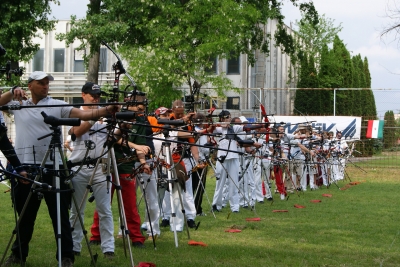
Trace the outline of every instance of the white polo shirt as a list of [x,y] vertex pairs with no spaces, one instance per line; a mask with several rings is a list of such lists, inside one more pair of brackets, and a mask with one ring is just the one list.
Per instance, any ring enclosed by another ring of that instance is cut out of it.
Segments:
[[[57,118],[69,118],[73,106],[67,106],[63,107],[52,107],[30,108],[22,108],[19,110],[9,110],[9,113],[13,114],[14,116],[16,130],[15,149],[17,155],[21,162],[27,164],[41,164],[45,154],[49,147],[51,139],[51,135],[38,141],[38,138],[53,132],[48,124],[44,123],[44,118],[41,113],[43,111],[49,116],[53,116]],[[50,97],[46,97],[38,102],[37,105],[67,105],[68,103],[63,101],[54,99]],[[8,105],[35,106],[31,99],[22,101],[22,103],[15,101],[8,102]],[[52,164],[52,162],[48,156],[46,164]],[[62,136],[60,136],[61,142],[62,144]],[[33,150],[35,150],[35,155],[33,154]]]

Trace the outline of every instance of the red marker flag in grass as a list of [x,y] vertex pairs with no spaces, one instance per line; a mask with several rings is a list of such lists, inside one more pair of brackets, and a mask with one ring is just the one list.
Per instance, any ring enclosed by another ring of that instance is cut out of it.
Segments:
[[157,266],[153,263],[149,262],[140,262],[139,265],[135,266],[138,267],[155,267]]
[[258,218],[246,218],[246,221],[261,221],[261,218],[257,217]]
[[366,138],[383,138],[383,134],[384,120],[369,120],[367,129]]
[[310,202],[315,203],[319,203],[322,201],[317,199],[315,200],[310,200]]
[[228,229],[226,230],[225,231],[225,232],[234,233],[239,233],[243,230],[237,229]]
[[208,245],[200,241],[198,241],[190,240],[189,242],[188,240],[188,245],[195,246],[200,246],[207,247]]
[[330,197],[328,198],[332,197],[332,194],[322,194],[323,197]]
[[297,204],[295,204],[294,207],[297,208],[302,209],[303,208],[307,208],[305,206]]

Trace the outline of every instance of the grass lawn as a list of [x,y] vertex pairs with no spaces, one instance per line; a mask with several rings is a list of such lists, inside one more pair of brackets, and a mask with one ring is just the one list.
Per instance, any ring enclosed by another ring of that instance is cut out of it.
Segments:
[[[203,201],[203,209],[207,211],[207,216],[197,217],[196,221],[201,223],[199,229],[190,231],[191,240],[206,242],[207,247],[187,245],[188,237],[186,231],[178,233],[179,246],[175,247],[174,234],[162,228],[162,233],[156,243],[157,249],[147,240],[145,249],[132,249],[133,258],[136,266],[141,262],[151,262],[160,267],[183,266],[195,267],[200,266],[290,266],[400,266],[399,186],[400,178],[400,169],[388,168],[367,169],[365,163],[356,163],[366,169],[367,174],[351,164],[347,170],[351,180],[342,181],[338,185],[341,189],[334,185],[314,191],[291,194],[287,201],[281,201],[277,194],[273,203],[256,204],[255,210],[241,209],[239,213],[231,215],[227,208],[213,217],[206,197]],[[54,237],[46,206],[43,201],[38,217],[28,259],[26,266],[56,266]],[[0,237],[0,252],[3,254],[15,224],[9,193],[2,193],[0,197],[1,212]],[[129,266],[129,256],[125,257],[121,238],[116,240],[116,257],[113,261],[104,259],[98,246],[93,246],[93,251],[100,254],[96,266]],[[75,267],[87,267],[91,265],[87,247],[83,244],[82,256],[76,258]],[[92,220],[94,204],[87,204],[85,225],[88,231]],[[207,179],[207,193],[211,201],[215,184],[215,179]],[[118,232],[118,214],[116,202],[114,197],[115,233]],[[242,229],[241,233],[229,233],[224,231],[231,228]],[[261,221],[246,221],[246,218],[261,218]],[[306,207],[301,209],[293,207],[297,204]],[[347,184],[356,181],[361,182],[351,186]],[[0,190],[6,190],[5,185],[0,185]],[[331,194],[331,197],[325,197],[321,194]],[[314,203],[310,200],[322,200],[318,203]],[[286,209],[288,212],[273,212]]]

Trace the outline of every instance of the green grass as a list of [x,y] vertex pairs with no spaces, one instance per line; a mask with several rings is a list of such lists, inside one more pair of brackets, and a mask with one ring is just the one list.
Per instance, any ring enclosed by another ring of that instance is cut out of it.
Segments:
[[[341,191],[334,184],[330,187],[298,194],[292,194],[287,201],[281,201],[276,194],[274,203],[257,204],[254,211],[243,209],[237,214],[229,214],[228,208],[217,214],[215,219],[209,211],[205,217],[197,217],[196,221],[202,221],[199,230],[190,230],[191,240],[206,242],[207,247],[189,246],[186,231],[178,233],[179,247],[175,247],[173,233],[163,229],[155,250],[151,242],[146,241],[146,250],[131,249],[136,266],[140,262],[153,262],[159,267],[182,266],[271,266],[275,267],[284,266],[400,266],[399,185],[399,169],[383,169],[369,170],[366,174],[352,165],[347,170],[351,180],[362,182]],[[36,225],[27,266],[56,266],[55,253],[55,244],[52,228],[45,204],[43,201]],[[14,220],[9,193],[0,195],[2,211],[0,229],[0,253],[4,251],[14,226]],[[129,257],[124,256],[122,240],[116,239],[116,258],[111,261],[99,256],[97,266],[129,266]],[[75,267],[90,266],[90,258],[85,244],[81,256],[76,258]],[[87,203],[85,226],[89,231],[94,204]],[[207,192],[211,200],[216,179],[208,179]],[[243,229],[241,233],[226,233],[225,229],[236,227]],[[245,218],[261,217],[261,222],[247,222]],[[114,200],[115,227],[117,228],[118,214]],[[210,210],[206,197],[203,202],[203,210]],[[347,180],[338,184],[342,189],[351,181]],[[294,204],[305,205],[305,209],[295,209]],[[100,247],[94,245],[93,251],[101,254]],[[322,197],[324,193],[332,194],[332,198]],[[321,203],[310,203],[315,199],[320,199]],[[288,210],[288,212],[272,212],[275,210]]]

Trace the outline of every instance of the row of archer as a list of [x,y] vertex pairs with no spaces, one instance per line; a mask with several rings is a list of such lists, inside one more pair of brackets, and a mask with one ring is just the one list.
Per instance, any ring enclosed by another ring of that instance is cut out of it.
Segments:
[[[280,194],[280,198],[284,200],[288,198],[288,193],[307,191],[308,186],[311,190],[315,190],[322,186],[328,187],[332,184],[337,185],[337,181],[345,179],[345,173],[346,161],[349,161],[353,151],[349,147],[346,141],[343,138],[339,130],[334,138],[332,133],[322,133],[313,129],[307,124],[299,124],[297,132],[293,134],[286,134],[283,124],[273,128],[274,133],[270,135],[269,141],[263,141],[263,145],[260,149],[254,150],[252,154],[245,157],[249,162],[244,164],[246,170],[253,168],[255,174],[250,174],[248,179],[245,175],[243,183],[250,185],[250,192],[245,192],[249,197],[249,201],[254,203],[254,200],[263,201],[263,195],[268,200],[272,200],[273,195],[271,191],[271,180],[274,180],[276,188],[275,192]],[[246,136],[257,140],[264,140],[264,135],[257,134],[252,136]]]
[[[220,187],[216,188],[212,205],[218,208],[220,197],[231,200],[231,209],[234,213],[239,211],[236,196],[240,196],[239,175],[240,171],[235,171],[239,165],[239,146],[256,148],[260,145],[256,141],[237,140],[237,136],[244,131],[250,131],[265,128],[266,124],[230,124],[231,119],[229,111],[222,111],[219,115],[220,124],[204,124],[201,129],[201,113],[184,115],[184,105],[179,99],[172,104],[172,109],[160,108],[156,110],[156,123],[151,123],[153,116],[141,116],[144,107],[138,101],[135,105],[131,105],[132,111],[139,115],[124,122],[119,122],[117,131],[112,122],[112,136],[116,137],[119,148],[115,150],[121,154],[115,158],[124,160],[118,163],[118,168],[124,167],[122,163],[127,164],[127,169],[121,170],[120,174],[128,175],[122,178],[128,183],[122,188],[129,188],[136,179],[132,179],[132,165],[141,166],[142,173],[138,176],[150,175],[144,180],[152,183],[161,176],[154,176],[151,166],[152,159],[148,157],[150,151],[154,151],[158,159],[163,159],[163,143],[166,137],[177,147],[173,151],[174,163],[184,164],[187,176],[193,176],[185,181],[186,190],[185,195],[188,199],[184,204],[187,218],[180,225],[178,217],[171,221],[169,216],[168,209],[171,205],[163,204],[163,208],[150,209],[155,215],[149,212],[146,227],[148,235],[153,239],[157,234],[157,222],[162,216],[162,225],[166,226],[169,224],[175,230],[183,229],[184,222],[190,227],[196,227],[195,216],[203,214],[198,204],[193,204],[189,190],[194,187],[191,183],[194,179],[192,171],[202,160],[207,159],[207,153],[211,149],[208,145],[213,137],[217,140],[218,148],[211,146],[217,153],[218,160],[215,167],[215,171],[219,178],[218,183],[222,184],[221,179],[230,181],[228,197],[222,194]],[[98,121],[89,119],[81,122],[70,129],[70,134],[76,137],[77,147],[86,145],[84,141],[91,139],[96,146],[88,146],[92,149],[77,148],[75,155],[71,155],[70,160],[73,164],[85,165],[88,172],[93,173],[90,164],[105,153],[101,152],[102,144],[109,140],[110,132]],[[93,119],[99,114],[98,101],[100,97],[94,84],[82,87],[82,97],[87,99],[89,106],[82,105],[82,109],[87,109],[88,113],[93,113]],[[32,95],[42,101],[47,100],[48,84],[39,84],[44,79],[49,79],[49,75],[39,74],[43,76],[32,77],[30,88]],[[193,129],[189,129],[191,125],[185,125],[186,129],[168,128],[163,125],[167,124],[174,125],[172,118],[181,119],[186,124],[188,120],[194,118],[194,127],[198,127],[197,134],[193,134]],[[27,148],[23,157],[24,163],[35,163],[35,161],[29,162],[29,154],[37,156],[37,160],[42,157],[41,145],[36,142],[35,153]],[[46,124],[61,125],[64,121],[52,119],[45,121],[49,116],[44,119],[45,124],[42,128],[48,131]],[[110,117],[118,117],[111,105],[102,109],[102,114],[112,113]],[[39,122],[40,117],[25,124],[35,130],[39,123],[43,124],[43,120]],[[79,253],[79,236],[78,239],[73,238],[74,252]],[[46,108],[38,106],[41,102],[37,102],[28,107],[40,110]],[[131,160],[126,160],[134,148],[136,156]],[[196,138],[206,140],[201,144],[195,146]],[[128,225],[129,233],[137,232],[137,225],[132,229]],[[205,188],[200,179],[196,189]],[[109,248],[102,247],[103,253],[110,253]],[[102,197],[98,195],[96,199],[107,200],[108,196]],[[158,203],[158,201],[150,198],[147,203]],[[85,175],[87,180],[82,183],[87,187],[89,175]],[[200,168],[200,178],[204,175],[204,168]],[[18,254],[14,248],[12,256],[18,258]],[[36,110],[30,114],[24,113],[25,116],[36,115]],[[101,241],[99,235],[90,240]],[[42,93],[41,88],[47,88],[46,95]],[[76,176],[71,179],[73,183],[78,180]],[[202,158],[199,150],[203,150],[204,158]],[[23,93],[19,89],[15,88],[15,92]],[[49,140],[45,140],[43,144],[47,146]],[[128,110],[120,114],[130,114]],[[74,185],[75,190],[82,186]],[[148,193],[151,186],[146,186]],[[96,139],[103,135],[102,140]],[[22,255],[24,261],[27,255]],[[181,137],[185,141],[178,141]],[[142,240],[139,235],[135,237]],[[137,241],[132,240],[137,246]],[[16,120],[22,120],[19,116]],[[96,148],[100,148],[99,154]],[[22,130],[17,132],[23,134]],[[77,226],[75,230],[79,233]],[[153,136],[153,131],[157,133]],[[111,147],[108,143],[106,147]],[[76,168],[81,166],[72,166]],[[167,201],[168,197],[163,199]]]

